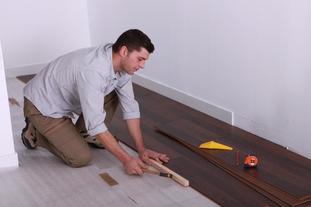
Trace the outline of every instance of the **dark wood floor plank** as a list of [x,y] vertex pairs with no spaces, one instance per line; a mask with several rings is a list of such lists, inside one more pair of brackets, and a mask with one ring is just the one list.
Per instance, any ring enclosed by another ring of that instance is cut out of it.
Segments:
[[210,153],[210,150],[200,149],[195,145],[188,142],[194,138],[194,137],[185,133],[181,135],[180,131],[182,131],[185,129],[179,129],[177,133],[176,128],[172,128],[169,124],[159,125],[156,130],[165,135],[169,138],[186,147],[191,150],[191,151],[200,155],[217,167],[223,170],[227,173],[241,182],[242,182],[257,192],[273,201],[282,206],[287,205],[294,206],[300,199],[270,183],[268,183],[246,172],[241,170],[237,167],[229,164],[224,159]]
[[[246,155],[247,150],[251,148],[253,153],[257,154],[260,159],[260,165],[256,171],[256,175],[259,179],[263,179],[267,182],[271,182],[283,189],[287,189],[289,191],[293,194],[299,197],[310,194],[310,190],[307,186],[311,186],[311,175],[307,165],[306,167],[296,163],[292,163],[288,167],[288,160],[284,163],[281,152],[279,155],[270,156],[268,155],[275,152],[266,150],[270,148],[258,147],[259,148],[254,147],[253,150],[251,145],[244,146],[244,142],[241,144],[238,144],[242,141],[237,138],[233,144],[233,139],[219,139],[218,137],[214,137],[214,140],[227,144],[243,152],[242,155]],[[181,132],[181,135],[185,133],[188,137],[192,137],[191,142],[195,144],[195,140],[198,140],[196,145],[200,145],[198,144],[205,141],[201,135],[204,128],[193,130],[184,130],[185,128],[190,127],[194,127],[190,121],[183,120],[179,120],[173,123],[176,125],[171,125],[171,127],[175,127],[175,131]],[[219,154],[218,156],[225,160],[230,164],[234,165],[234,153],[233,151],[224,153]],[[278,150],[282,150],[284,154],[289,152],[280,146]],[[207,129],[206,135],[210,131]],[[299,169],[299,173],[297,173],[297,169]]]
[[194,188],[214,201],[222,206],[279,206],[274,203],[268,199],[260,195],[255,193],[247,186],[242,184],[238,181],[230,178],[225,172],[219,169],[215,169],[214,166],[210,166],[205,163],[205,165],[199,165],[191,160],[186,158],[181,158],[172,161],[168,166],[176,171],[183,172],[183,176],[184,176],[190,179],[190,185]]
[[26,83],[30,81],[35,75],[22,75],[24,76],[20,76],[16,77],[16,78],[24,83]]

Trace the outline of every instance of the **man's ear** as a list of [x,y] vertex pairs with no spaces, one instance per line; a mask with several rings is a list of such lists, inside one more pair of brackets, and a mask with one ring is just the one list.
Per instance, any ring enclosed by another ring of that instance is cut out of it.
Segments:
[[122,46],[119,51],[120,56],[122,57],[126,57],[128,54],[128,50],[126,46]]

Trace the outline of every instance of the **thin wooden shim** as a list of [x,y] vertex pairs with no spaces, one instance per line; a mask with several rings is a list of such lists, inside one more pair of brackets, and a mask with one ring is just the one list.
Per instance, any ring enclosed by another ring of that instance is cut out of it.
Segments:
[[118,182],[107,173],[102,173],[100,174],[99,174],[102,179],[110,186],[118,185]]

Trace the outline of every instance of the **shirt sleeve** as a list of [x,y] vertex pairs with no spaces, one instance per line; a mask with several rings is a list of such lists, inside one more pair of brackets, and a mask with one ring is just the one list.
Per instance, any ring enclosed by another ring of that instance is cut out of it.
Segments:
[[95,71],[85,70],[78,73],[76,78],[78,94],[79,94],[79,99],[81,104],[81,108],[85,122],[85,126],[90,136],[94,136],[100,133],[107,131],[107,127],[104,122],[106,116],[106,112],[104,111],[104,107],[103,78]]
[[127,120],[128,119],[140,118],[140,112],[138,102],[135,100],[134,95],[132,81],[130,77],[127,82],[123,85],[121,86],[117,85],[116,90],[115,90],[117,94],[119,99],[122,112],[123,116],[123,119]]

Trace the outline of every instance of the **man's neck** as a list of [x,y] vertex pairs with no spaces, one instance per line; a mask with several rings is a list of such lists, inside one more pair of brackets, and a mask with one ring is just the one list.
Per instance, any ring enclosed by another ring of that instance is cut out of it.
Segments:
[[121,71],[121,67],[120,62],[121,58],[119,54],[113,52],[112,55],[112,63],[114,72],[116,73]]

